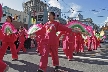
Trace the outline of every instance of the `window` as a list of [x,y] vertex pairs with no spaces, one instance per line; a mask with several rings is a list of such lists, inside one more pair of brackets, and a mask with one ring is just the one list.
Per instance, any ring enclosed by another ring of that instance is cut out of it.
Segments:
[[22,19],[25,21],[23,22],[26,22],[26,18]]
[[7,15],[5,14],[3,14],[3,17]]
[[38,15],[38,21],[43,21],[43,15]]

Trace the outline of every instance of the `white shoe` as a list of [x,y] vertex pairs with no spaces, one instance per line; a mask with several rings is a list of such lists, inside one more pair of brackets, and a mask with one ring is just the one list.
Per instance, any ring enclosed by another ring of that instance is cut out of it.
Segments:
[[9,70],[9,66],[7,65],[4,71],[5,72],[7,72]]

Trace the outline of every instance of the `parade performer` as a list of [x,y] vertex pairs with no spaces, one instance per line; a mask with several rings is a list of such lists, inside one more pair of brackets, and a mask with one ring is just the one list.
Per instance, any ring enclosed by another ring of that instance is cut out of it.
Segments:
[[8,16],[5,23],[2,25],[2,29],[4,33],[4,36],[2,42],[2,46],[0,50],[0,59],[2,60],[8,47],[9,46],[11,50],[13,60],[17,60],[18,58],[17,52],[16,51],[16,47],[14,43],[16,40],[17,39],[15,33],[16,29],[14,27],[11,23],[12,21],[12,17],[10,16]]
[[45,38],[43,40],[43,55],[41,57],[40,62],[40,66],[39,64],[40,70],[39,68],[38,72],[46,72],[47,65],[48,61],[48,57],[50,51],[51,53],[51,54],[53,61],[53,66],[55,66],[55,70],[58,70],[59,63],[58,54],[58,41],[57,43],[58,39],[56,35],[56,32],[61,31],[72,31],[70,29],[60,24],[59,22],[55,21],[54,22],[55,17],[55,13],[53,12],[49,12],[48,14],[49,22],[46,23],[41,29],[36,32],[36,35],[40,35],[38,34],[41,33],[40,36],[42,34],[46,35],[44,36]]
[[97,42],[97,37],[93,35],[92,38],[92,42],[94,47],[93,50],[97,50],[97,45],[98,47]]
[[69,61],[72,60],[73,56],[74,49],[75,47],[74,48],[75,41],[75,37],[73,32],[69,32],[71,33],[67,32],[65,36],[65,40],[63,42],[63,50],[67,57]]
[[17,50],[17,54],[22,48],[23,52],[26,52],[26,48],[24,47],[24,43],[26,39],[26,36],[27,34],[22,26],[20,26],[18,34],[19,40],[19,46]]
[[87,43],[88,51],[92,51],[91,44],[92,46],[92,37],[88,35],[87,38]]
[[81,38],[81,43],[80,52],[84,52],[84,40],[85,39]]
[[[0,72],[4,72],[8,71],[9,67],[8,65],[1,60],[0,61]],[[2,28],[1,26],[0,33],[0,40],[2,40],[4,36],[3,31],[2,33]],[[2,7],[0,3],[0,20],[1,22],[1,18],[3,14],[2,11]]]
[[81,47],[81,42],[82,36],[80,32],[78,30],[75,34],[75,52],[78,53]]

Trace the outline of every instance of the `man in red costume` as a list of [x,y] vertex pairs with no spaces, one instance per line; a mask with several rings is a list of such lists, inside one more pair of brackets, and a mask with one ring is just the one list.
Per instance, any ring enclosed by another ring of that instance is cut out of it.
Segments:
[[[18,58],[17,52],[16,51],[16,47],[14,43],[16,40],[16,35],[14,33],[10,34],[4,33],[4,36],[2,40],[2,46],[0,50],[0,59],[2,60],[5,54],[8,47],[8,45],[11,49],[12,56],[13,60],[17,60]],[[12,22],[12,17],[10,16],[8,16],[6,21],[10,23]]]
[[17,54],[22,48],[23,52],[26,52],[26,47],[25,49],[24,44],[26,37],[25,38],[26,34],[26,33],[23,27],[21,27],[20,26],[18,35],[19,39],[19,46],[17,50]]
[[[1,60],[0,61],[0,72],[4,72],[8,71],[9,67],[8,65]],[[1,22],[1,18],[3,14],[2,11],[2,7],[0,3],[0,20]],[[4,35],[1,29],[0,30],[0,40],[2,40],[4,36]]]
[[40,32],[40,35],[43,34],[45,35],[43,41],[43,55],[41,56],[40,63],[39,67],[41,68],[36,72],[46,72],[47,65],[48,61],[49,52],[50,52],[53,60],[53,66],[55,66],[55,70],[58,70],[59,63],[58,54],[58,37],[56,36],[56,32],[61,31],[72,31],[70,29],[66,27],[55,21],[54,22],[55,17],[55,13],[53,12],[49,12],[48,14],[49,22],[46,23],[42,28],[43,29],[38,30],[36,33],[36,35],[39,35]]

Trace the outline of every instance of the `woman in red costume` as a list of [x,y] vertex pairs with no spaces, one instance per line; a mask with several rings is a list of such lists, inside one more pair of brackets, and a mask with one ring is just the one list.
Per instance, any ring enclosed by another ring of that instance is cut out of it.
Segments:
[[80,31],[76,31],[75,36],[75,53],[78,54],[81,48],[81,44],[82,36]]
[[97,50],[97,37],[93,35],[92,38],[92,42],[94,47],[93,50]]
[[88,51],[92,51],[92,47],[91,49],[92,43],[92,37],[88,35],[87,38],[88,43],[87,41],[87,43]]
[[[8,71],[9,67],[8,65],[1,60],[0,61],[0,72],[4,72]],[[0,20],[1,22],[1,18],[3,14],[2,11],[2,7],[0,3]],[[0,40],[2,40],[4,36],[4,35],[1,29],[0,30]]]
[[[13,60],[17,60],[18,58],[17,52],[16,51],[16,47],[14,43],[16,40],[16,35],[14,33],[10,34],[4,33],[4,36],[2,40],[2,46],[0,50],[0,58],[2,61],[8,47],[9,46],[11,50]],[[10,16],[8,16],[6,20],[6,22],[10,23],[10,25],[12,21],[12,17]]]
[[27,35],[23,27],[20,27],[19,30],[18,34],[19,40],[19,46],[17,50],[17,54],[22,48],[23,52],[26,52],[26,47],[25,49],[24,44],[26,37],[25,36]]
[[38,69],[37,72],[46,72],[48,60],[49,52],[51,53],[52,58],[53,62],[53,66],[55,66],[55,70],[58,70],[59,63],[58,52],[58,37],[56,36],[56,32],[61,31],[70,31],[72,30],[62,25],[58,22],[54,20],[55,18],[55,13],[53,12],[49,12],[48,14],[49,22],[46,23],[41,29],[36,32],[36,35],[39,35],[44,34],[45,36],[43,40],[43,54],[41,56],[39,68],[40,67],[39,71]]

